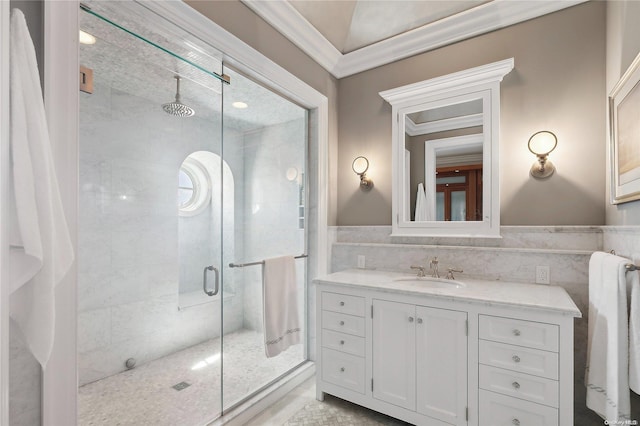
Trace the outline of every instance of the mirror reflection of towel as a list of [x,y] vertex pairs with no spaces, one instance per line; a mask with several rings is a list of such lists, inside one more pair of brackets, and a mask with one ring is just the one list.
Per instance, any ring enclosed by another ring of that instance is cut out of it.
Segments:
[[53,346],[55,322],[55,287],[70,269],[74,257],[72,245],[64,214],[55,172],[34,48],[23,13],[17,9],[13,9],[11,19],[10,56],[10,89],[11,93],[10,110],[10,138],[12,167],[10,208],[10,316],[16,323],[29,349],[42,366],[46,365]]
[[426,200],[426,195],[423,183],[419,183],[417,192],[415,214],[415,221],[426,221],[428,220]]

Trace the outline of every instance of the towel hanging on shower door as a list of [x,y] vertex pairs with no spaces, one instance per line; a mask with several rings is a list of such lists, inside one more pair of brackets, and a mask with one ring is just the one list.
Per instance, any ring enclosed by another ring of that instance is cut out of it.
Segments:
[[263,273],[263,304],[264,326],[265,352],[267,357],[273,357],[284,351],[290,346],[301,343],[301,336],[302,332],[300,324],[295,267],[295,261],[293,256],[286,256],[264,260]]
[[73,249],[62,206],[51,149],[34,47],[22,11],[13,9],[11,19],[10,56],[10,140],[12,167],[9,209],[10,231],[10,316],[16,322],[29,349],[41,365],[45,366],[52,350],[55,324],[55,287],[62,279],[70,268],[74,258]]

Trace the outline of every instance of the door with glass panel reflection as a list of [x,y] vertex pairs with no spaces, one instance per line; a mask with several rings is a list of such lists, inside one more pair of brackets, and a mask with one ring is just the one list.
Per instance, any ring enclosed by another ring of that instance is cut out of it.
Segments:
[[438,168],[436,172],[436,220],[441,221],[482,221],[482,165],[469,165],[467,166],[445,167]]

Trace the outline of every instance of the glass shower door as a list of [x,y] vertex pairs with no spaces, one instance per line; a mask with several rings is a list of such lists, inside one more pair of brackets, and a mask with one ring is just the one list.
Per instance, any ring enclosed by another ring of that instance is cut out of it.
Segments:
[[227,224],[223,215],[225,167],[222,158],[222,82],[210,73],[221,73],[221,63],[213,50],[135,2],[88,2],[80,16],[82,30],[94,37],[93,44],[82,44],[79,52],[86,85],[80,101],[80,158],[78,280],[78,338],[79,412],[78,425],[119,424],[188,425],[205,424],[219,416],[222,410],[221,312],[222,308],[221,274],[223,229]]
[[[287,373],[306,360],[306,258],[300,256],[306,253],[306,204],[307,111],[303,108],[251,80],[235,70],[225,67],[224,73],[230,75],[232,84],[224,87],[223,147],[225,164],[229,165],[229,176],[224,177],[223,193],[233,187],[233,194],[226,193],[222,215],[234,223],[232,232],[224,233],[223,306],[223,410],[228,410]],[[281,337],[265,335],[263,300],[263,261],[280,256],[299,256],[295,261],[294,301],[273,308],[280,311],[285,309],[298,320],[291,328],[295,329],[300,342],[287,348],[277,355],[268,357],[265,351],[265,340]]]

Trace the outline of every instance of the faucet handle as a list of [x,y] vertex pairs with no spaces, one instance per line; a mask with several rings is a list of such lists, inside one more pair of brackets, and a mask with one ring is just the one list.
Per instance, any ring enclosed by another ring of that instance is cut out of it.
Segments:
[[414,265],[410,266],[411,269],[418,270],[418,277],[424,277],[425,275],[425,268],[421,266],[415,266]]
[[461,273],[464,271],[461,269],[448,268],[448,272],[446,278],[451,280],[455,279],[455,278],[452,272]]

